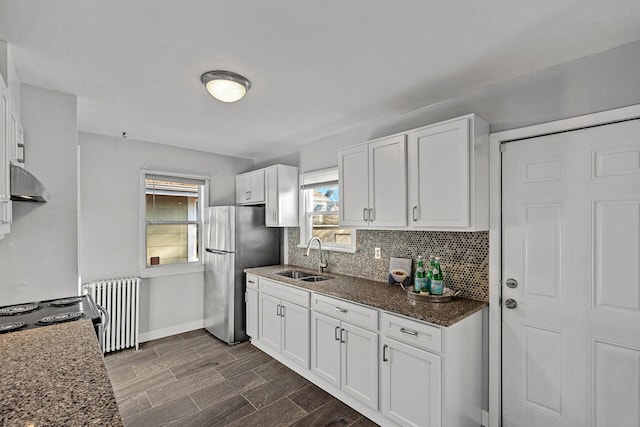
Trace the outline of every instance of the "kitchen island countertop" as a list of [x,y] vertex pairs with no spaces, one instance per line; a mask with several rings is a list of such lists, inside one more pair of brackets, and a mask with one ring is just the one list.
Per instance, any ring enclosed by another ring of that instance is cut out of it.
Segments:
[[0,426],[119,426],[123,425],[92,322],[88,320],[81,320],[0,335]]
[[[453,301],[445,303],[434,303],[419,301],[409,298],[404,290],[399,286],[391,286],[385,283],[355,277],[329,273],[317,273],[307,268],[290,265],[277,265],[245,269],[245,272],[302,288],[308,290],[362,304],[409,317],[447,327],[452,325],[487,306],[486,302],[457,297]],[[306,282],[276,274],[285,270],[297,270],[317,274],[331,278],[331,280],[316,282]]]

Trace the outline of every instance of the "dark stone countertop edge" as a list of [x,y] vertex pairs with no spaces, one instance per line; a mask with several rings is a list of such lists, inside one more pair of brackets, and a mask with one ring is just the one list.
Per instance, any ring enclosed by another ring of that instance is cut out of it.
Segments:
[[[262,277],[321,294],[380,309],[392,313],[445,327],[449,327],[488,306],[487,302],[458,297],[447,303],[433,303],[413,300],[407,296],[405,291],[399,286],[392,286],[385,283],[349,276],[331,273],[319,273],[308,268],[291,265],[274,265],[269,266],[244,269],[246,273]],[[331,280],[316,282],[305,282],[276,274],[286,270],[296,270],[330,277]]]

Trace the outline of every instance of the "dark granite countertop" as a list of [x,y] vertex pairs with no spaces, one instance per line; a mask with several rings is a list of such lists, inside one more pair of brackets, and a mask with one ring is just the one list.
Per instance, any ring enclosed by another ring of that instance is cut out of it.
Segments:
[[123,425],[93,326],[90,320],[77,321],[0,335],[0,426],[119,426]]
[[329,273],[321,273],[322,276],[331,277],[331,280],[316,282],[306,282],[278,275],[277,272],[288,270],[296,270],[314,273],[314,271],[309,269],[291,265],[278,265],[272,266],[245,269],[245,272],[295,286],[322,294],[340,298],[420,320],[443,326],[448,327],[489,305],[485,302],[456,297],[453,301],[446,303],[434,303],[419,301],[409,298],[400,286],[391,286],[385,283],[348,276]]

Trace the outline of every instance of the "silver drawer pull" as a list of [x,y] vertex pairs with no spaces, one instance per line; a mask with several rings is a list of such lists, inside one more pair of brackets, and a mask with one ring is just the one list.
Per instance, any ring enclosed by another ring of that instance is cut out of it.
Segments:
[[419,332],[407,329],[406,330],[403,326],[402,328],[401,326],[400,331],[403,333],[415,336],[418,336],[418,333]]
[[248,283],[255,284],[255,281],[251,280],[249,280]]
[[339,307],[336,307],[333,309],[342,313],[347,313],[347,310]]

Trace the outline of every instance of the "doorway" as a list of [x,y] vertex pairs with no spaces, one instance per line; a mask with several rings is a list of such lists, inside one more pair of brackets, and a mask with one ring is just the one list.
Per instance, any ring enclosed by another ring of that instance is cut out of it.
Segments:
[[[604,125],[582,127],[500,142],[500,217],[498,243],[500,248],[498,285],[490,289],[501,293],[502,303],[496,307],[494,294],[491,313],[500,315],[500,375],[501,417],[495,418],[495,359],[492,364],[491,425],[516,426],[612,426],[637,425],[640,415],[640,120],[625,120]],[[496,332],[496,321],[492,319],[492,333]],[[496,225],[492,219],[492,232]]]

